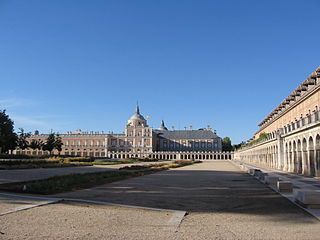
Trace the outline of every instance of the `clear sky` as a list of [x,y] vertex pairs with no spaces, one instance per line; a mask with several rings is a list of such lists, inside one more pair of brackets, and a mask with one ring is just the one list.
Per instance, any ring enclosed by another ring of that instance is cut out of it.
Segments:
[[207,0],[134,0],[100,0],[0,0],[0,109],[5,109],[15,122],[15,128],[23,127],[27,131],[39,130],[43,132],[55,131],[60,133],[77,129],[92,131],[107,131],[122,132],[127,120],[133,113],[138,99],[142,115],[152,115],[148,125],[158,127],[162,118],[169,128],[181,129],[191,125],[196,129],[210,125],[221,137],[230,136],[234,144],[250,138],[258,128],[257,124],[310,74],[319,66],[320,46],[320,0],[293,1],[277,0],[258,1],[254,0]]

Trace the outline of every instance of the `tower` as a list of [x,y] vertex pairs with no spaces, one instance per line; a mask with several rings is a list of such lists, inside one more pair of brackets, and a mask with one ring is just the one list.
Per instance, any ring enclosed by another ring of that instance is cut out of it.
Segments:
[[148,126],[147,121],[140,113],[139,105],[137,103],[135,113],[131,116],[127,123],[125,130],[125,140],[127,144],[129,152],[135,153],[139,156],[139,153],[143,153],[152,152],[152,130],[153,129]]
[[160,127],[157,129],[163,131],[168,130],[164,123],[164,122],[162,119]]
[[136,107],[136,111],[135,112],[128,121],[127,126],[139,126],[148,127],[147,122],[144,117],[140,114],[139,106],[137,103]]

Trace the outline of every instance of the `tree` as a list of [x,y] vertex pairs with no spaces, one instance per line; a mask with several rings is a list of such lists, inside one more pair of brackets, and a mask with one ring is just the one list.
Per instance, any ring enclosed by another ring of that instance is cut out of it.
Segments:
[[23,128],[19,128],[19,130],[17,140],[17,147],[23,150],[29,147],[29,143],[27,139],[28,138],[31,136],[31,133],[25,133]]
[[222,139],[222,151],[226,151],[228,152],[233,150],[232,144],[231,143],[231,139],[228,137],[226,137]]
[[60,152],[62,151],[62,146],[63,144],[60,136],[58,134],[56,137],[55,144],[54,148],[57,149],[57,150],[59,153],[60,156]]
[[40,150],[42,148],[43,144],[43,142],[39,140],[40,141],[36,140],[32,140],[29,145],[30,148],[34,150],[38,149]]
[[234,150],[236,150],[240,148],[246,144],[243,140],[241,143],[233,145]]
[[10,150],[12,150],[16,148],[17,135],[14,132],[14,123],[9,117],[6,113],[5,110],[0,111],[0,153],[6,153]]
[[55,135],[54,133],[50,133],[44,144],[42,148],[45,151],[49,151],[50,153],[51,156],[53,149],[55,148],[55,144],[56,138],[55,140]]

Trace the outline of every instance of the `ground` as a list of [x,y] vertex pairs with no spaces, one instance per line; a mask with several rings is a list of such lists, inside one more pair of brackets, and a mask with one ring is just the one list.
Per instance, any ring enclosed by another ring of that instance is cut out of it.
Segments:
[[[207,161],[202,163],[145,176],[112,183],[89,189],[55,195],[49,197],[62,198],[75,198],[155,208],[160,208],[187,211],[187,215],[183,217],[181,223],[174,220],[177,212],[115,206],[109,205],[99,205],[88,203],[79,203],[72,201],[64,201],[23,210],[1,216],[3,212],[15,209],[21,205],[25,206],[27,201],[18,198],[2,196],[0,211],[0,239],[319,239],[320,231],[320,222],[315,218],[239,169],[229,161]],[[35,204],[36,200],[30,200],[30,205]]]

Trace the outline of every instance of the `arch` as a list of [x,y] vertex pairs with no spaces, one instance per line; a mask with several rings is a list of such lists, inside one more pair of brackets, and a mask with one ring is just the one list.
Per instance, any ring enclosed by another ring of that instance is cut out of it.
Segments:
[[301,175],[302,171],[302,146],[301,141],[302,140],[298,139],[297,144],[297,163],[298,161],[297,173],[300,173]]
[[285,161],[287,164],[290,160],[289,157],[290,159],[290,154],[291,142],[288,143],[288,141],[285,145]]
[[304,174],[308,174],[308,163],[307,165],[308,159],[307,145],[307,141],[306,138],[303,138],[302,143],[302,173]]
[[276,167],[278,168],[282,168],[283,166],[280,165],[283,163],[279,162],[278,161],[278,147],[279,146],[275,145],[275,150],[274,148],[275,152],[275,156],[274,154],[275,158],[275,162],[277,163]]
[[308,142],[308,153],[309,157],[308,157],[310,169],[310,174],[311,176],[315,176],[316,172],[315,154],[314,147],[314,142],[312,137],[310,135]]
[[292,148],[292,159],[293,157],[292,161],[293,165],[292,163],[292,172],[298,173],[297,172],[298,167],[297,158],[297,151],[296,153],[297,149],[296,143],[297,142],[293,141]]
[[268,156],[269,160],[269,167],[273,167],[272,156],[272,148],[273,147],[269,146]]
[[315,139],[315,151],[316,155],[315,159],[316,165],[316,176],[320,176],[320,136],[318,133]]
[[287,169],[289,172],[292,168],[292,167],[293,163],[292,165],[293,160],[292,155],[293,155],[292,150],[292,141],[290,141],[289,143],[288,156]]

